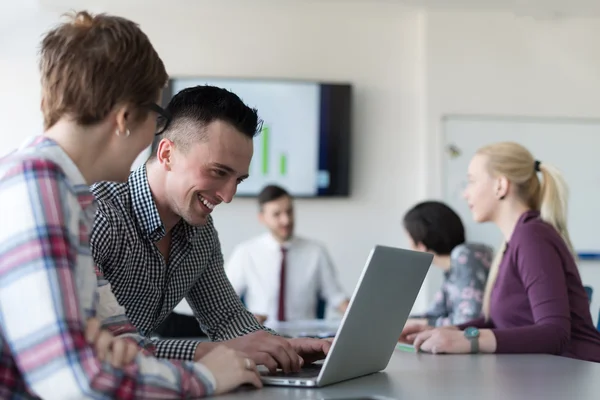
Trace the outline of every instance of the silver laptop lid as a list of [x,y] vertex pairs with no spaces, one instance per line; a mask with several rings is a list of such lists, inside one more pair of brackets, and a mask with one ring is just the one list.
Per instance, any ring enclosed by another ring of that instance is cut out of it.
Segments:
[[386,368],[402,330],[433,260],[433,254],[377,245],[372,250],[354,292],[347,310],[318,378],[318,386],[341,381],[380,371]]

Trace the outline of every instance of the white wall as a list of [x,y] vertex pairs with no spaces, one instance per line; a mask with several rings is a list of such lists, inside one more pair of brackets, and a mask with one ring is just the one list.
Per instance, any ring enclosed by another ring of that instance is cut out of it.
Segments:
[[25,137],[41,134],[43,121],[39,108],[40,102],[40,91],[39,76],[37,70],[37,51],[41,33],[50,26],[57,21],[57,15],[48,12],[22,11],[12,13],[0,13],[0,119],[1,123],[0,134],[0,155],[5,154],[23,141]]
[[[459,114],[548,116],[600,118],[600,53],[597,40],[600,35],[599,19],[537,20],[525,17],[515,17],[509,13],[441,12],[429,12],[427,16],[427,148],[431,150],[429,163],[425,164],[425,174],[429,177],[427,193],[441,198],[443,173],[441,169],[442,145],[441,119],[444,115]],[[600,305],[600,263],[588,263],[581,266],[583,282],[595,286],[596,294],[592,309],[596,319]],[[592,223],[600,224],[600,218],[594,218]],[[565,144],[577,145],[565,138]],[[435,288],[435,279],[429,283]]]

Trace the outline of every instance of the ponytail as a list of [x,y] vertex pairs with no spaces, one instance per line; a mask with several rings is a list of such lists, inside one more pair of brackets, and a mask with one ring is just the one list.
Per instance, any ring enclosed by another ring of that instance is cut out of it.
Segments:
[[541,204],[540,211],[541,219],[553,226],[559,232],[575,259],[577,257],[568,232],[567,225],[568,195],[568,187],[562,175],[556,167],[550,165],[542,164],[540,170],[542,174],[541,195]]

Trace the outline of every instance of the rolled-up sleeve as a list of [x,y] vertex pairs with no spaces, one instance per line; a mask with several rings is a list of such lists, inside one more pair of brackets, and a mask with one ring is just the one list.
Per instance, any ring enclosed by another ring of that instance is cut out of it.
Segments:
[[559,354],[563,353],[569,343],[571,330],[570,311],[565,275],[561,253],[549,239],[531,229],[521,235],[515,254],[518,271],[529,300],[534,321],[534,325],[519,327],[493,330],[497,341],[497,353],[536,353]]
[[264,330],[274,334],[275,332],[259,324],[253,314],[246,309],[231,284],[225,272],[224,261],[217,233],[214,229],[212,249],[212,256],[206,269],[188,293],[186,299],[199,321],[202,328],[208,335],[211,340],[216,341],[230,340],[243,335],[260,330]]

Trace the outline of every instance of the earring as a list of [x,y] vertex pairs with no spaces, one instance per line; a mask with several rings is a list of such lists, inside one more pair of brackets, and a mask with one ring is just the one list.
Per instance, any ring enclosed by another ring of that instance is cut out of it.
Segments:
[[[130,131],[128,128],[125,132],[125,137],[129,137],[130,135]],[[121,136],[121,133],[118,128],[115,132],[117,136]]]

